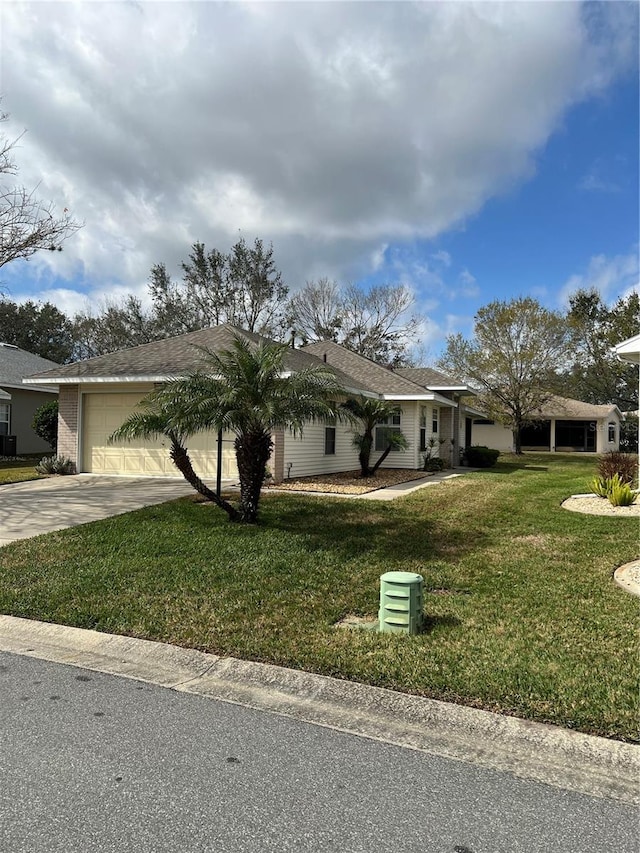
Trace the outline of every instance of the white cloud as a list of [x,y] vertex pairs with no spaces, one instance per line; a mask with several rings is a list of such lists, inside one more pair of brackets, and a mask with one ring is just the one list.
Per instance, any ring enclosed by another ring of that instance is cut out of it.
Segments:
[[639,258],[637,248],[625,255],[618,255],[610,258],[603,254],[596,255],[591,257],[585,272],[572,275],[565,283],[559,292],[558,303],[564,307],[568,307],[569,298],[577,289],[595,290],[599,293],[605,302],[611,303],[621,296],[623,297],[638,289],[639,265]]
[[[38,275],[85,282],[78,287],[141,286],[154,262],[164,261],[174,274],[195,239],[225,250],[242,234],[273,241],[277,260],[292,288],[320,274],[349,279],[353,270],[379,261],[381,244],[434,237],[478,211],[489,198],[533,174],[536,155],[574,102],[604,90],[631,49],[624,17],[626,4],[606,4],[596,12],[573,3],[137,3],[4,3],[2,10],[3,103],[17,132],[28,129],[18,153],[21,180],[87,223],[61,254],[46,254],[28,269]],[[446,252],[433,259],[447,268]]]
[[480,288],[478,287],[476,278],[471,274],[467,268],[464,268],[458,277],[458,281],[460,282],[462,295],[468,298],[473,298],[480,295]]
[[447,251],[441,250],[431,255],[431,259],[447,268],[451,266],[451,255]]

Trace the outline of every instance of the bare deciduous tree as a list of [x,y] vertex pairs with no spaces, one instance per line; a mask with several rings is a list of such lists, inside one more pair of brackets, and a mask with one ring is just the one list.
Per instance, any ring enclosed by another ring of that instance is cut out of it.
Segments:
[[324,278],[314,282],[307,282],[304,288],[293,296],[289,303],[289,321],[295,331],[307,341],[332,340],[360,354],[378,362],[399,366],[408,362],[408,349],[416,340],[422,319],[411,311],[414,302],[413,293],[404,285],[380,285],[364,290],[352,284],[342,288],[335,282]]
[[[32,189],[6,182],[5,175],[12,179],[19,173],[13,158],[13,152],[23,134],[11,140],[5,136],[0,136],[0,174],[2,182],[0,186],[0,267],[19,258],[28,258],[39,250],[60,251],[64,241],[81,227],[65,209],[61,216],[56,216],[53,203],[43,201],[37,197],[37,187]],[[8,117],[6,113],[0,113],[0,122],[6,121]]]

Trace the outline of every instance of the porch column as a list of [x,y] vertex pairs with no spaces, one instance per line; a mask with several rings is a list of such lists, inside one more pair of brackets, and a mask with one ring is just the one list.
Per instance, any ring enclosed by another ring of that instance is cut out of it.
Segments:
[[550,422],[550,452],[556,452],[556,419],[552,418]]
[[451,449],[451,465],[456,468],[459,464],[460,458],[460,405],[459,396],[453,395],[454,402],[457,402],[457,407],[453,409],[452,424],[452,433],[451,437],[454,442]]
[[80,443],[78,431],[79,423],[79,408],[80,398],[78,385],[60,385],[59,390],[58,438],[57,445],[57,454],[72,459],[76,466],[77,471],[81,472]]

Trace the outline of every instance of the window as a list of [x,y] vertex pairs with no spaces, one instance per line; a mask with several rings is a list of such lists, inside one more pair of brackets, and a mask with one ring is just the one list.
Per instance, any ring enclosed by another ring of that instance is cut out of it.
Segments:
[[10,431],[10,403],[0,403],[0,435],[8,435]]
[[378,422],[375,431],[375,442],[374,447],[375,451],[385,451],[388,445],[388,436],[390,432],[400,432],[401,416],[400,411]]
[[420,413],[420,428],[419,451],[426,451],[427,429],[427,409],[425,406],[421,406]]
[[611,422],[608,425],[608,441],[611,443],[615,443],[616,437],[616,427],[615,423]]
[[335,455],[336,451],[336,426],[325,426],[324,445],[324,451],[325,455]]
[[434,407],[432,417],[432,434],[437,435],[439,431],[439,408]]

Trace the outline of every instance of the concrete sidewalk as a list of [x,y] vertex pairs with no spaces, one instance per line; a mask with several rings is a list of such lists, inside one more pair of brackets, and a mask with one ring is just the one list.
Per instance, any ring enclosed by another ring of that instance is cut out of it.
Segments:
[[275,487],[267,490],[262,494],[287,494],[304,495],[312,497],[326,497],[344,499],[371,500],[376,501],[390,501],[407,495],[430,486],[436,485],[446,480],[456,478],[480,469],[466,468],[460,468],[450,469],[426,476],[419,480],[411,480],[391,486],[380,488],[361,494],[348,494],[332,492],[313,491],[302,489],[279,489]]
[[133,679],[289,717],[294,719],[489,768],[580,793],[632,803],[638,802],[638,780],[640,776],[640,747],[543,724],[290,669],[217,656],[155,642],[0,615],[0,650]]

